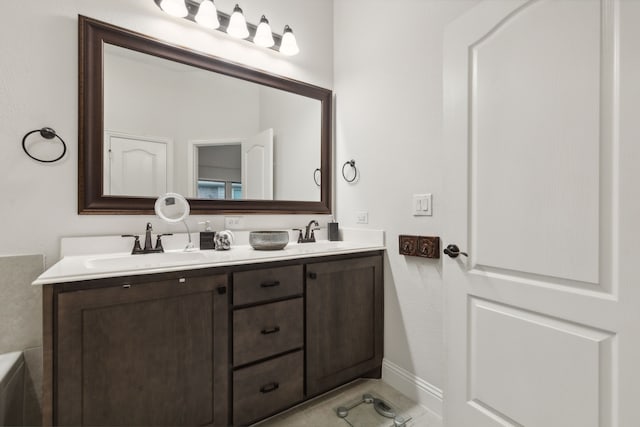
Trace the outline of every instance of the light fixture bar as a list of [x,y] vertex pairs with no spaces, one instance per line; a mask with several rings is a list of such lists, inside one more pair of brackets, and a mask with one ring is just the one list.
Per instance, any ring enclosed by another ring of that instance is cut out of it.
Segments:
[[[184,0],[189,14],[183,18],[195,22],[195,15],[197,14],[200,2],[193,0]],[[226,33],[230,19],[230,15],[219,10],[217,11],[220,25],[216,30],[221,31]],[[247,21],[247,27],[249,31],[249,36],[245,40],[253,42],[257,30],[257,26]],[[268,48],[277,51],[279,51],[282,40],[282,36],[272,32],[272,34],[275,44]],[[162,10],[160,6],[161,0],[154,0],[155,4]]]

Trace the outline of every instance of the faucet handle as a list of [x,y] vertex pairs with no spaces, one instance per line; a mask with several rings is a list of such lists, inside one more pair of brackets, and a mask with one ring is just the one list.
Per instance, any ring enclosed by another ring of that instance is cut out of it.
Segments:
[[311,229],[310,238],[311,241],[313,242],[317,241],[315,239],[314,231],[322,229],[319,227],[315,227]]
[[293,231],[297,231],[299,232],[298,239],[297,243],[302,243],[303,239],[303,234],[302,229],[298,228],[294,228]]
[[140,236],[138,235],[121,235],[121,237],[131,237],[135,239],[134,241],[134,245],[131,253],[134,254],[142,253],[142,249],[140,245]]
[[154,251],[160,252],[164,252],[164,250],[161,239],[162,236],[171,236],[174,234],[172,233],[166,233],[164,234],[157,234],[157,237],[154,249]]

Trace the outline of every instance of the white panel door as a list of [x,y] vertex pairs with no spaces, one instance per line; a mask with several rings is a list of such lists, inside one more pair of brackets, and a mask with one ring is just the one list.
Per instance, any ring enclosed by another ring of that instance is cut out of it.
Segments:
[[156,197],[166,193],[170,188],[171,173],[170,169],[171,161],[171,143],[168,139],[137,136],[105,131],[105,166],[104,195]]
[[453,427],[476,427],[505,425],[551,427],[640,426],[640,281],[634,266],[640,255],[637,242],[640,232],[640,120],[636,119],[640,106],[640,0],[485,0],[447,27],[445,38],[444,101],[446,160],[447,227],[444,244],[455,244],[469,256],[444,257],[446,367],[444,424]]
[[268,129],[242,142],[241,165],[243,199],[264,200],[273,200],[273,129]]

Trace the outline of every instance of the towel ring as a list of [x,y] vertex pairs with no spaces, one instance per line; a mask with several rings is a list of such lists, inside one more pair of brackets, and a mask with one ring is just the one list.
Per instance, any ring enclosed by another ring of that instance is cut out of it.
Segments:
[[[348,161],[343,164],[342,171],[342,175],[345,180],[349,183],[351,183],[355,181],[358,175],[358,171],[355,165],[355,160],[351,159],[353,160]],[[348,164],[354,171],[354,175],[352,179],[348,179],[345,173],[345,168]]]
[[321,186],[321,184],[318,180],[318,173],[322,174],[321,173],[321,169],[320,168],[316,168],[314,171],[314,173],[313,177],[314,181],[317,186]]
[[[52,163],[57,161],[61,159],[65,156],[67,149],[66,144],[62,138],[58,135],[55,130],[49,127],[43,127],[42,129],[38,129],[31,131],[24,135],[22,142],[22,147],[25,153],[31,158],[39,162],[46,163]],[[42,137],[49,140],[56,138],[62,143],[63,150],[60,156],[54,159],[50,160],[45,160],[34,157],[26,148],[26,140],[31,134],[39,132]]]

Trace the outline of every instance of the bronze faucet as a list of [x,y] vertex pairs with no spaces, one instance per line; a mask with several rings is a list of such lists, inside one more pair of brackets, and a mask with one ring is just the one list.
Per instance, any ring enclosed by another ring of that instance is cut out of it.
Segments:
[[[297,243],[307,243],[316,242],[314,231],[319,229],[319,223],[315,220],[311,220],[305,228],[305,232],[303,237],[302,229],[294,229],[295,231],[299,231],[298,239]],[[315,225],[315,229],[311,227]]]
[[164,251],[162,244],[161,237],[164,236],[169,236],[173,233],[162,234],[158,234],[156,240],[155,247],[153,247],[151,234],[152,230],[152,225],[149,221],[146,226],[145,235],[145,241],[144,250],[140,244],[140,235],[123,235],[120,237],[132,237],[135,239],[133,248],[131,254],[134,255],[138,254],[159,253],[163,253]]

